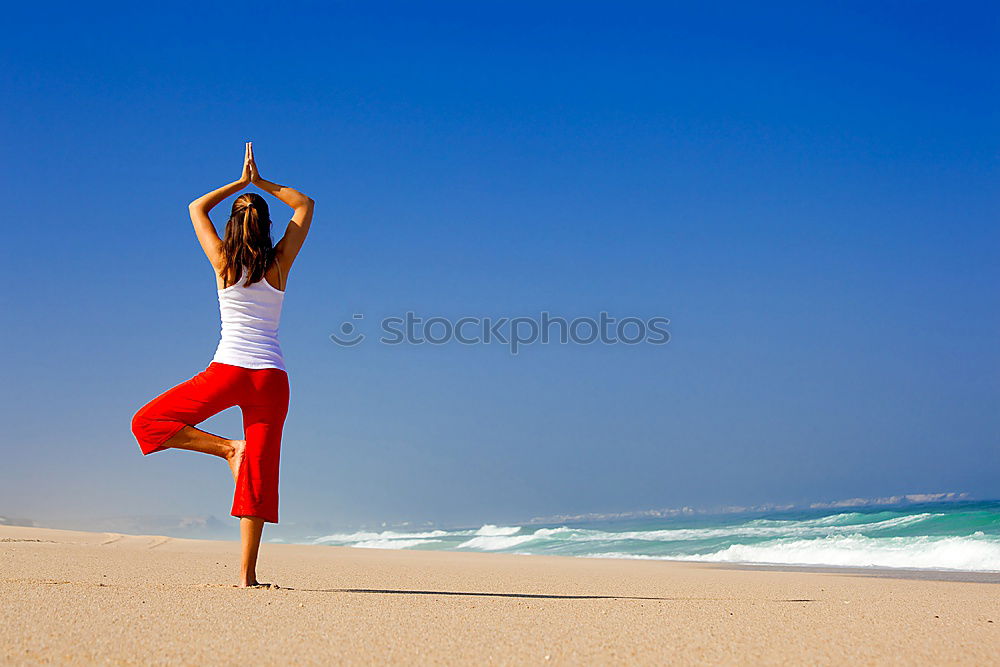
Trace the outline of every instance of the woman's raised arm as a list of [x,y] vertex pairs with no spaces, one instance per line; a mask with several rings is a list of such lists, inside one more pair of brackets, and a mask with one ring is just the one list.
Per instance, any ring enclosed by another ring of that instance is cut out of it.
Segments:
[[251,155],[250,143],[247,141],[242,175],[239,180],[235,181],[203,195],[189,204],[189,213],[198,239],[206,255],[218,273],[222,268],[222,257],[221,248],[222,242],[208,214],[213,207],[230,195],[243,189],[251,183],[251,170],[250,165]]
[[274,247],[283,271],[286,275],[303,244],[308,233],[313,215],[314,201],[306,195],[290,187],[281,185],[265,180],[260,175],[255,160],[251,141],[248,147],[249,165],[251,182],[258,187],[279,199],[293,209],[293,214],[283,237]]

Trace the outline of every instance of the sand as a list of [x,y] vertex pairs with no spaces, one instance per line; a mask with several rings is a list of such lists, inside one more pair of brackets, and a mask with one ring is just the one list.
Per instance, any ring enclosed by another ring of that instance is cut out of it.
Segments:
[[57,663],[298,664],[622,664],[1000,664],[1000,585],[988,583],[866,576],[861,573],[728,569],[719,566],[670,562],[446,552],[396,551],[263,543],[257,578],[277,583],[281,589],[236,589],[239,543],[0,526],[0,659],[5,664]]

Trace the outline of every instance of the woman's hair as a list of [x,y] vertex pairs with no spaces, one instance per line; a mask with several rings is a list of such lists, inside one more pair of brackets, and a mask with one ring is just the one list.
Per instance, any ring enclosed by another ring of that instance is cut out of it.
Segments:
[[234,200],[231,214],[226,224],[222,247],[223,268],[221,274],[225,285],[231,280],[235,283],[240,273],[241,267],[246,267],[247,272],[244,286],[248,286],[262,279],[274,258],[273,244],[270,233],[271,223],[268,206],[264,198],[255,193],[244,193]]

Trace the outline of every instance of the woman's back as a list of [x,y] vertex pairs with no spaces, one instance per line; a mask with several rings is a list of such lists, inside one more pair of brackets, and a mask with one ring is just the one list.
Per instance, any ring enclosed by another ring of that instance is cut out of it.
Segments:
[[221,324],[221,337],[213,361],[246,368],[272,368],[285,369],[278,333],[284,293],[270,284],[266,277],[248,286],[243,285],[245,269],[234,284],[218,290]]

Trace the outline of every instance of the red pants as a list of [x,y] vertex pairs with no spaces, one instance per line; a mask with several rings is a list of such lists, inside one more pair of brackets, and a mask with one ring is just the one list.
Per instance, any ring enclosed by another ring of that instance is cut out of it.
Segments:
[[168,390],[141,408],[132,419],[132,430],[144,455],[167,449],[163,444],[186,425],[193,426],[230,407],[239,406],[243,414],[246,449],[238,474],[231,514],[235,516],[255,516],[273,523],[278,523],[278,499],[279,459],[282,430],[288,407],[289,387],[286,371],[274,368],[250,369],[212,361],[205,370],[186,381]]

